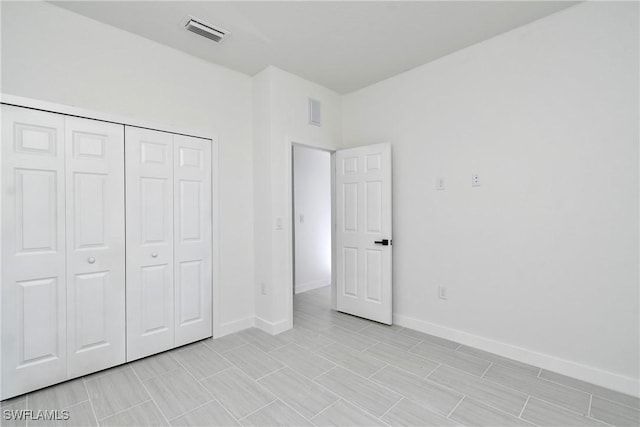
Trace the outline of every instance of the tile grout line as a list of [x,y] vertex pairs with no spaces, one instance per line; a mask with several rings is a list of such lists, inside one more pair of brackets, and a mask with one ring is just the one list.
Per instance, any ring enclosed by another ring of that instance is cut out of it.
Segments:
[[526,400],[518,416],[518,418],[522,419],[522,416],[531,398],[531,395],[529,395]]
[[[168,425],[170,425],[169,420],[162,410],[160,408],[157,402],[153,399],[153,395],[150,393],[148,389],[135,370],[135,369],[131,368],[132,371],[135,376],[142,386],[149,397],[150,399],[156,407],[167,424]],[[180,362],[176,360],[178,363]]]
[[286,365],[283,364],[283,366],[262,376],[253,380],[256,382],[258,382],[263,379],[282,370],[286,368],[293,370],[294,369],[292,369]]
[[343,399],[342,398],[338,396],[338,399],[334,402],[332,403],[312,417],[310,420],[313,424],[313,419],[319,416],[330,408],[336,405],[341,401],[343,401]]
[[446,418],[450,419],[450,417],[453,413],[460,405],[462,402],[462,401],[468,396],[464,395],[462,397],[446,416]]
[[414,354],[416,353],[412,353],[411,350],[414,350],[416,347],[424,342],[425,341],[421,340],[420,341],[407,350],[405,350],[409,353]]
[[[588,394],[593,398],[594,396],[612,403],[636,410],[640,410],[640,406],[636,407],[625,404],[617,400],[613,400],[591,391],[587,391],[577,388],[546,378],[538,377],[541,380],[557,385],[576,391],[581,393]],[[613,390],[604,388],[623,395],[633,397],[635,396],[627,395],[624,393]],[[540,374],[542,371],[542,367],[541,369]],[[586,383],[591,384],[592,383]]]
[[391,366],[388,362],[384,361],[383,360],[384,364],[385,365],[378,369],[366,378],[369,379],[370,379],[375,375],[383,370],[388,367]]
[[395,403],[386,411],[381,415],[377,418],[383,419],[382,418],[386,415],[393,409],[402,401],[405,399],[404,396],[403,398],[399,400]]
[[82,381],[82,383],[86,393],[89,400],[90,406],[93,414],[96,421],[96,424],[99,425],[99,423],[97,415],[96,415],[94,406],[92,401],[91,396],[87,387],[86,382],[83,376]]
[[480,376],[480,378],[484,378],[484,376],[493,365],[493,362],[489,362],[489,365],[483,372]]
[[118,411],[114,413],[101,418],[97,418],[98,423],[99,425],[101,420],[102,421],[113,416],[115,416],[123,413],[134,408],[136,408],[146,403],[153,401],[153,399],[149,398],[149,399],[124,409]]
[[232,365],[227,367],[222,370],[215,373],[202,378],[203,379],[197,380],[200,383],[204,382],[206,380],[218,375],[219,374],[223,373],[232,369],[236,366]]
[[269,406],[275,402],[280,400],[280,399],[274,396],[274,399],[268,403],[260,407],[241,418],[238,418],[238,420],[241,424],[243,419],[244,420],[250,416],[264,409]]
[[[438,363],[435,368],[432,369],[427,375],[422,378],[427,379],[429,379],[430,376],[435,373],[436,370],[442,366],[442,364],[440,363]],[[433,381],[432,379],[431,381]]]

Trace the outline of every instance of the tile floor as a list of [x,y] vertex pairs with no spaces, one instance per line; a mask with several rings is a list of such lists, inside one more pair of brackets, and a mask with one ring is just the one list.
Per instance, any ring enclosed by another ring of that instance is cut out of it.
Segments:
[[[480,426],[638,426],[640,401],[636,398],[456,343],[396,326],[388,327],[329,310],[329,288],[324,288],[295,296],[295,328],[276,337],[253,328],[216,340],[207,340],[2,402],[2,410],[37,409],[68,409],[71,418],[60,425],[73,426],[152,426],[161,425],[184,426],[452,426],[457,425]],[[2,426],[26,425],[2,419]],[[29,426],[46,425],[31,420]]]

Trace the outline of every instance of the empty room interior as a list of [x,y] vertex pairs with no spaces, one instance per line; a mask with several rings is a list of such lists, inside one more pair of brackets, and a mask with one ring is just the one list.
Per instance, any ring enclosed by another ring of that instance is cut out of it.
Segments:
[[638,1],[4,1],[0,3],[0,98],[1,104],[0,197],[0,426],[640,426],[640,9]]

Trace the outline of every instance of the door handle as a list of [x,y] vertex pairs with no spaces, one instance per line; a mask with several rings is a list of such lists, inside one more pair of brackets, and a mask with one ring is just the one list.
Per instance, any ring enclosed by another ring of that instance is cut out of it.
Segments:
[[374,241],[374,243],[380,245],[384,246],[388,246],[392,244],[392,240],[387,239],[383,239],[379,241]]

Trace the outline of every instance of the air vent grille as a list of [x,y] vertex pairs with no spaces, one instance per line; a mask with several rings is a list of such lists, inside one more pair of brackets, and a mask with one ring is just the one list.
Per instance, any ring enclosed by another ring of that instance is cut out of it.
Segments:
[[207,38],[216,42],[220,42],[229,32],[220,28],[214,27],[208,24],[205,24],[202,22],[193,18],[189,17],[185,25],[186,29],[192,32]]

